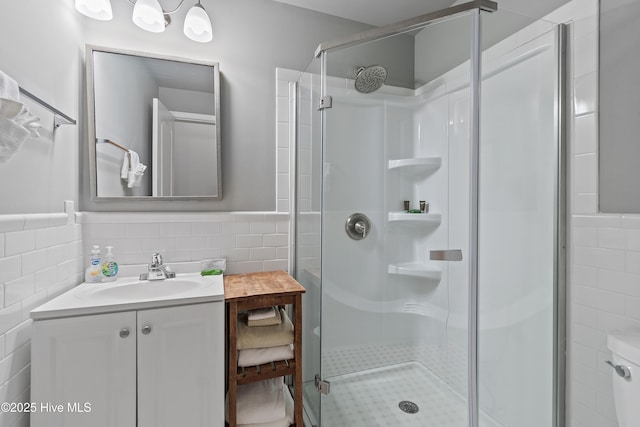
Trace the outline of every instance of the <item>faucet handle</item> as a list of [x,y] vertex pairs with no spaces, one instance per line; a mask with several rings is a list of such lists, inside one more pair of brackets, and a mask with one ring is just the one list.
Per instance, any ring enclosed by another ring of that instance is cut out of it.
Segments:
[[151,267],[157,267],[163,264],[163,260],[161,254],[157,252],[155,253],[153,253],[152,258]]

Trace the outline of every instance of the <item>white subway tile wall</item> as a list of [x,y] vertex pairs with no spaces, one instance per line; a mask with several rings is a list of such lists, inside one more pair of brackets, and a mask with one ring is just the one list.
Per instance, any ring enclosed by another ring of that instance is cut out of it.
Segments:
[[[30,394],[30,348],[31,328],[30,311],[34,308],[62,292],[80,283],[83,279],[83,265],[82,238],[80,226],[75,224],[71,214],[0,215],[0,402],[28,402]],[[0,426],[28,425],[28,416],[18,413],[2,413],[0,415]]]
[[200,261],[204,259],[225,257],[227,261],[227,274],[261,271],[280,270],[288,270],[288,240],[289,218],[288,214],[263,212],[213,213],[103,213],[84,212],[77,215],[77,220],[82,226],[84,241],[84,252],[88,254],[92,245],[99,245],[103,251],[105,246],[112,245],[117,259],[121,265],[139,266],[141,273],[150,261],[152,252],[160,252],[166,264],[173,265]]
[[285,213],[290,211],[290,186],[293,177],[290,174],[291,167],[294,161],[294,154],[293,145],[295,129],[295,88],[292,84],[298,80],[301,74],[300,72],[286,69],[276,68],[276,112],[275,116],[276,122],[276,211]]
[[[29,314],[32,309],[61,293],[82,282],[90,247],[95,244],[102,246],[112,245],[120,265],[130,266],[129,271],[143,271],[150,260],[152,252],[162,252],[166,264],[178,266],[193,262],[188,269],[196,268],[201,259],[227,257],[227,274],[275,270],[288,270],[288,240],[289,214],[257,213],[87,213],[65,214],[0,215],[0,402],[28,402],[30,390],[30,342],[31,334]],[[0,413],[0,426],[28,426],[28,417],[18,413]]]

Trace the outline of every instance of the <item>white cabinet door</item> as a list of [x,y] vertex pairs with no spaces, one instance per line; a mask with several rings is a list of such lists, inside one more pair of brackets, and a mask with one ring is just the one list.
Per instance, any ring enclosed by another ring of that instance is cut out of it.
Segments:
[[174,427],[178,426],[201,427],[224,427],[224,303],[217,302],[148,310],[138,311],[138,427]]
[[37,409],[31,416],[31,427],[136,427],[136,316],[134,311],[91,316],[35,321],[33,325],[32,352],[32,394],[31,401],[36,403]]

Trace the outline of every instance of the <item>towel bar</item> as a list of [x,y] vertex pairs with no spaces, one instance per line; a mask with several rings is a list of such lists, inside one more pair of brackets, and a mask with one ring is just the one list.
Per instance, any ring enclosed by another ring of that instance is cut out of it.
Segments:
[[62,112],[43,100],[32,93],[19,86],[19,92],[25,95],[35,101],[54,114],[54,129],[59,127],[61,125],[67,124],[76,125],[76,120],[63,113]]

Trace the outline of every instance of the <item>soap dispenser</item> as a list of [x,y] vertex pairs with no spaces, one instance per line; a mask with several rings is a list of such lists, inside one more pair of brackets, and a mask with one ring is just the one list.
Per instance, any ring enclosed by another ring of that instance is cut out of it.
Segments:
[[118,265],[112,252],[113,246],[106,246],[107,252],[105,255],[101,268],[103,277],[102,280],[104,282],[110,282],[115,280],[118,273]]
[[101,267],[101,256],[99,246],[94,245],[90,254],[90,264],[85,273],[85,283],[98,283],[102,281],[103,277]]

